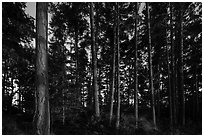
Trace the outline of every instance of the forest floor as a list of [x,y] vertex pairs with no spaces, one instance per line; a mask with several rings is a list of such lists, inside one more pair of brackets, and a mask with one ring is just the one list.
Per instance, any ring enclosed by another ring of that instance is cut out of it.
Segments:
[[[144,117],[140,118],[139,125],[140,128],[137,130],[135,130],[134,121],[134,117],[130,115],[121,115],[120,129],[118,132],[114,129],[114,125],[110,126],[109,127],[107,115],[102,116],[102,118],[97,120],[92,117],[89,118],[83,115],[75,115],[77,116],[66,120],[66,124],[65,122],[64,125],[59,121],[55,121],[51,126],[51,128],[52,134],[59,135],[112,135],[116,134],[125,135],[168,135],[172,134],[179,135],[201,135],[202,133],[202,122],[201,125],[195,124],[191,122],[188,122],[185,128],[178,128],[173,132],[175,133],[170,132],[169,128],[167,125],[169,124],[168,119],[162,119],[162,122],[157,122],[158,126],[156,131],[153,127],[153,126],[152,122]],[[5,135],[31,135],[33,134],[32,127],[32,117],[31,115],[21,114],[7,114],[3,113],[2,124],[2,134]]]

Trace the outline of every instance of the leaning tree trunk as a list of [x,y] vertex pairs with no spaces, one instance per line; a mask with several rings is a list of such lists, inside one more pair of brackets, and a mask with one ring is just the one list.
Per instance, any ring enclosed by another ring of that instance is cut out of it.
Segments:
[[135,123],[136,121],[135,126],[135,128],[138,129],[138,60],[137,62],[138,54],[138,50],[137,52],[138,48],[138,32],[137,28],[138,20],[138,13],[137,15],[138,9],[138,3],[136,3],[135,6],[135,91],[134,98],[135,114],[135,121],[136,119]]
[[48,7],[48,3],[42,2],[36,4],[36,23],[37,27],[36,52],[37,56],[36,63],[36,85],[35,104],[36,102],[34,121],[35,129],[35,133],[39,135],[49,135],[50,133],[50,118],[49,101],[48,82],[48,71],[47,52],[47,36],[48,20],[48,16],[47,11]]
[[116,22],[114,18],[114,37],[113,52],[113,57],[112,70],[112,74],[111,89],[111,93],[110,108],[109,123],[109,125],[111,125],[113,113],[113,103],[114,99],[115,87],[115,67],[116,53],[115,54],[116,46]]
[[148,1],[146,6],[147,8],[147,12],[148,22],[147,20],[148,26],[148,35],[149,43],[148,50],[148,54],[149,58],[148,56],[149,68],[149,75],[150,89],[152,97],[152,113],[154,126],[155,130],[157,128],[156,124],[156,120],[155,107],[155,101],[154,92],[153,79],[153,75],[152,60],[152,55],[151,40],[151,35],[150,20],[150,13],[149,8],[150,10],[149,5],[149,4]]
[[117,16],[117,107],[116,122],[116,128],[118,134],[120,123],[120,50],[119,35],[120,37],[119,32],[119,4],[118,2],[116,6]]
[[95,41],[95,30],[94,19],[94,15],[93,2],[91,2],[90,5],[90,11],[91,9],[90,13],[91,29],[92,44],[91,49],[92,47],[92,63],[93,79],[93,85],[94,97],[94,101],[95,115],[96,117],[100,117],[99,102],[98,92],[97,81],[97,55]]

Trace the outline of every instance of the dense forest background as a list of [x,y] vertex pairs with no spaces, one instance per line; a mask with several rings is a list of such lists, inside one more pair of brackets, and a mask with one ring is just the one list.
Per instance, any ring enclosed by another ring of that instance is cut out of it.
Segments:
[[[106,2],[82,3],[76,2],[42,3],[36,4],[36,19],[25,13],[26,3],[20,2],[2,2],[2,134],[92,134],[96,135],[119,134],[202,134],[202,3],[198,2],[179,3],[175,2],[154,2],[142,3],[124,2],[116,3]],[[47,21],[48,13],[51,18]],[[42,74],[41,78],[38,73]]]

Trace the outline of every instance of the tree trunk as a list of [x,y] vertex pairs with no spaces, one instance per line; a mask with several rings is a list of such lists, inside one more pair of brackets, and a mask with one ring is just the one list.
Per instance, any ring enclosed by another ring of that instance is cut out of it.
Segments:
[[[168,37],[168,24],[167,26],[168,22],[168,18],[166,21],[166,51],[167,61],[168,75],[168,85],[169,99],[169,107],[170,115],[169,113],[170,117],[170,129],[172,133],[173,130],[173,118],[172,103],[172,98],[171,83],[171,75],[170,71],[169,56],[169,52]],[[168,5],[167,8],[167,19],[169,14],[168,13]]]
[[152,55],[151,40],[151,35],[150,20],[150,13],[149,8],[150,10],[149,5],[149,4],[147,1],[146,5],[147,3],[146,7],[147,5],[147,15],[148,19],[147,24],[148,22],[148,35],[149,43],[148,50],[148,54],[149,58],[148,56],[149,70],[149,77],[150,89],[152,97],[152,113],[154,126],[155,130],[157,128],[156,123],[155,107],[155,101],[154,92],[153,79],[153,75],[152,60]]
[[137,28],[138,20],[138,12],[137,14],[138,10],[138,3],[136,3],[135,6],[135,77],[134,75],[135,79],[135,91],[134,98],[135,114],[135,121],[136,119],[135,123],[136,121],[135,126],[135,128],[138,129],[138,60],[137,62],[138,54],[138,50],[137,52],[138,48],[138,32]]
[[117,132],[118,132],[120,124],[120,101],[121,103],[120,98],[120,46],[119,35],[120,37],[119,32],[119,24],[120,26],[119,21],[119,4],[118,2],[116,6],[117,16],[117,107],[116,122],[116,128]]
[[99,32],[99,11],[98,7],[99,9],[98,2],[95,2],[95,14],[96,12],[95,16],[96,14],[95,19],[95,39],[96,51],[100,50],[99,49],[99,39],[98,41],[99,37],[98,39],[99,34],[98,30]]
[[178,74],[178,86],[179,100],[180,104],[179,102],[179,108],[180,114],[179,112],[180,118],[180,125],[185,126],[185,99],[184,86],[183,65],[183,5],[184,4],[180,3],[180,22],[179,26],[180,28],[179,32],[180,32],[179,36],[180,40],[179,47],[178,62],[179,66],[178,64],[179,69]]
[[94,101],[95,115],[96,117],[100,117],[99,102],[98,92],[97,81],[97,55],[95,41],[95,32],[94,17],[94,13],[93,2],[91,2],[90,5],[90,11],[91,9],[90,14],[91,29],[92,45],[92,63],[93,79],[93,85],[94,97]]
[[169,5],[170,3],[170,31],[171,35],[170,33],[171,47],[171,85],[172,99],[172,103],[173,111],[172,109],[173,113],[172,111],[173,115],[172,117],[173,119],[173,125],[174,127],[177,123],[177,113],[176,115],[177,111],[176,98],[176,89],[175,85],[176,86],[175,82],[176,82],[175,64],[175,56],[174,41],[173,36],[174,38],[173,33],[173,11],[172,4],[170,1]]
[[[114,19],[114,37],[113,52],[113,57],[112,70],[112,74],[111,89],[111,93],[110,108],[110,112],[109,121],[109,125],[111,125],[113,113],[113,103],[114,99],[115,87],[115,67],[116,53],[115,54],[116,46],[116,19]],[[114,7],[116,7],[115,5]],[[115,12],[115,9],[114,10]]]
[[36,4],[36,23],[37,27],[36,51],[37,56],[36,63],[36,86],[35,103],[36,101],[35,112],[34,120],[35,128],[35,133],[39,135],[49,135],[50,133],[50,118],[49,101],[48,82],[48,72],[47,47],[47,40],[48,20],[48,16],[47,11],[48,7],[48,3],[42,2],[40,2]]

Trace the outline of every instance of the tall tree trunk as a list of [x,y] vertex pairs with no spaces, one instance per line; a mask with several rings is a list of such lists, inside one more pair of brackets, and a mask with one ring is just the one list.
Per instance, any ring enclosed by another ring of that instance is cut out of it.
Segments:
[[[114,99],[115,87],[115,67],[116,53],[115,54],[116,46],[116,20],[114,17],[114,37],[113,52],[113,57],[112,70],[112,74],[111,89],[111,93],[110,108],[110,112],[109,121],[109,125],[111,125],[113,113],[113,103]],[[116,5],[115,4],[114,8],[114,12],[116,8],[115,9]],[[115,16],[116,18],[116,13]]]
[[50,114],[49,101],[48,82],[48,72],[47,47],[47,40],[48,20],[48,16],[47,11],[48,7],[48,3],[44,2],[41,2],[36,4],[36,23],[37,27],[36,51],[37,56],[36,63],[36,88],[35,101],[36,103],[34,120],[35,128],[35,133],[39,135],[49,135],[50,133]]
[[[98,10],[99,6],[99,3],[97,2],[95,2],[94,5],[95,19],[94,17],[95,30],[95,34],[94,32],[95,36],[95,40],[96,54],[96,58],[98,55],[98,51],[100,47],[99,46],[99,36],[98,38],[99,34],[99,8]],[[101,93],[101,89],[100,89],[102,77],[101,79],[102,66],[100,70],[99,66],[97,69],[97,73],[98,89],[99,105],[100,106],[102,102]]]
[[177,111],[176,98],[176,89],[175,85],[176,86],[175,82],[176,82],[175,64],[175,56],[174,41],[173,34],[174,36],[173,29],[173,11],[172,4],[171,2],[169,3],[170,7],[170,33],[171,49],[171,85],[172,99],[172,103],[173,111],[172,109],[173,113],[172,111],[173,115],[172,117],[173,119],[173,125],[174,127],[177,123],[177,113],[176,115]]
[[179,113],[180,117],[180,124],[183,126],[185,126],[185,99],[184,86],[183,65],[183,5],[184,4],[180,3],[180,22],[179,26],[180,28],[179,32],[180,32],[179,36],[180,40],[179,47],[178,62],[179,66],[178,64],[179,69],[178,74],[178,83],[179,81],[178,85],[179,101],[180,102],[179,105],[179,111],[182,113]]
[[100,117],[99,102],[98,92],[97,81],[97,55],[95,41],[95,32],[94,17],[94,13],[93,2],[91,2],[90,5],[90,11],[91,9],[90,13],[91,29],[92,45],[92,63],[93,79],[93,85],[94,97],[94,101],[95,115],[96,117]]
[[166,51],[167,61],[168,75],[168,85],[169,99],[169,107],[170,115],[169,113],[170,117],[170,129],[172,133],[173,129],[173,117],[172,102],[172,97],[171,82],[171,75],[170,71],[169,56],[169,50],[168,35],[168,24],[167,26],[168,22],[168,14],[169,16],[168,11],[168,5],[167,8],[167,13],[166,28]]
[[[95,16],[96,14],[95,19],[95,39],[96,51],[100,50],[99,49],[99,37],[98,39],[99,33],[99,8],[98,4],[100,3],[96,2],[95,3],[94,7],[95,5],[95,14],[96,12]],[[99,76],[100,78],[100,75]]]
[[119,4],[118,2],[116,6],[117,16],[117,107],[116,122],[116,128],[117,132],[118,132],[120,124],[120,101],[121,103],[120,98],[120,46],[119,35],[120,37],[119,32],[119,24],[120,26],[119,22],[120,24],[119,19]]
[[147,15],[148,19],[147,24],[148,22],[148,35],[149,43],[148,50],[148,54],[149,58],[148,56],[149,70],[149,77],[150,89],[152,97],[152,113],[154,126],[155,130],[157,128],[156,123],[155,107],[155,101],[154,92],[153,79],[153,75],[152,60],[152,55],[151,40],[151,34],[150,19],[150,10],[148,1],[146,4],[148,5],[146,5],[147,7]]
[[135,3],[135,77],[134,75],[135,79],[135,91],[134,98],[135,114],[135,121],[136,119],[135,123],[136,121],[135,125],[135,128],[138,129],[138,60],[137,62],[138,54],[138,32],[137,28],[138,20],[138,3]]

